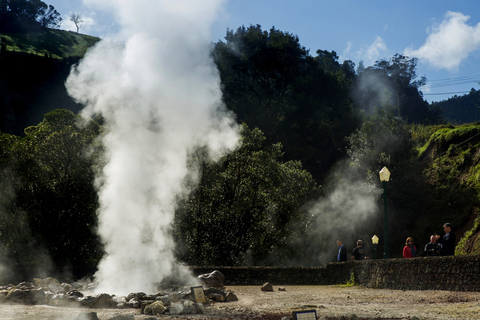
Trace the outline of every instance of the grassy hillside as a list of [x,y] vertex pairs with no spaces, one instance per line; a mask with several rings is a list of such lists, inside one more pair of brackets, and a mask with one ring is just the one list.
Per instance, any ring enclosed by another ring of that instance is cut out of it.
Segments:
[[71,70],[71,66],[79,61],[88,49],[100,40],[99,38],[67,31],[48,29],[41,32],[19,33],[0,33],[0,42],[1,46],[0,55],[0,84],[0,132],[18,135],[23,135],[23,131],[26,127],[37,124],[43,119],[43,115],[55,109],[67,109],[76,113],[83,107],[77,103],[68,95],[64,84]]
[[480,136],[480,122],[457,126],[450,125],[433,127],[433,132],[428,140],[419,151],[420,157],[420,163],[424,168],[424,175],[434,192],[433,196],[436,200],[429,213],[419,220],[416,229],[419,234],[425,234],[430,225],[437,225],[447,221],[453,223],[458,242],[455,254],[480,254]]
[[101,39],[96,37],[61,30],[47,29],[46,31],[38,33],[0,33],[0,38],[3,38],[6,43],[6,47],[7,51],[22,52],[44,56],[46,55],[54,58],[83,57],[88,48],[92,46]]

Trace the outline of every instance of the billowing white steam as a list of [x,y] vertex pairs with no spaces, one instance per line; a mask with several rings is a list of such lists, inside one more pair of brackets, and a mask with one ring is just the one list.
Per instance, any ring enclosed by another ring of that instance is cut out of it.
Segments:
[[100,5],[115,12],[118,22],[123,28],[121,35],[125,40],[103,41],[93,48],[67,80],[67,88],[72,96],[86,105],[84,115],[100,114],[104,116],[108,130],[103,141],[106,151],[106,165],[99,179],[100,213],[100,233],[106,242],[107,255],[101,263],[95,276],[99,284],[98,291],[120,294],[139,291],[153,292],[155,283],[167,277],[175,264],[172,251],[173,243],[167,232],[173,219],[175,195],[182,191],[181,183],[187,172],[187,154],[198,146],[207,146],[214,157],[235,148],[239,140],[234,123],[222,109],[218,74],[209,56],[209,28],[222,1],[214,0],[148,0],[100,1],[88,0],[89,4]]

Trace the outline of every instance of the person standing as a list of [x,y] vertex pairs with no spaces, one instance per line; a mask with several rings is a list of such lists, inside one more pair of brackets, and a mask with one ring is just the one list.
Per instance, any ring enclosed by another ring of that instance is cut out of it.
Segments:
[[353,249],[351,260],[361,260],[368,259],[368,257],[365,250],[363,246],[363,240],[357,240],[357,247]]
[[426,256],[438,256],[440,255],[439,251],[439,247],[437,243],[437,239],[435,235],[431,235],[430,240],[430,242],[425,245],[424,250]]
[[446,256],[455,255],[455,247],[456,237],[452,230],[451,224],[446,222],[443,226],[445,234],[442,238],[440,235],[436,235],[437,241],[439,243],[442,245],[440,251],[440,255],[442,256]]
[[347,253],[346,248],[342,240],[338,239],[340,240],[337,240],[337,245],[339,249],[338,248],[337,259],[338,262],[347,261]]
[[404,245],[403,252],[403,258],[410,258],[417,257],[417,249],[415,245],[412,237],[408,237],[406,240],[405,247]]

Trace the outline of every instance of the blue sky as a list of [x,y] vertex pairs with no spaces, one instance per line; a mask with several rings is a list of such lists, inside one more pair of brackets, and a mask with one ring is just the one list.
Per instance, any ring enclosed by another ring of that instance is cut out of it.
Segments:
[[[298,36],[301,44],[310,50],[312,56],[318,49],[338,52],[340,62],[351,59],[358,67],[359,61],[363,61],[365,66],[369,66],[379,59],[389,59],[395,52],[418,58],[417,74],[426,77],[429,83],[421,89],[427,101],[439,101],[455,95],[466,94],[471,88],[480,89],[480,71],[480,2],[474,1],[429,0],[415,1],[341,0],[334,1],[330,0],[231,0],[224,1],[211,28],[211,42],[223,39],[227,29],[236,29],[241,26],[260,25],[266,30],[272,27]],[[103,4],[115,4],[125,0],[44,0],[45,3],[53,5],[64,19],[61,29],[76,30],[68,17],[73,11],[82,14],[84,22],[80,32],[105,38],[112,36],[118,32],[121,24],[109,12],[103,8]],[[182,0],[164,0],[174,3],[186,3]]]

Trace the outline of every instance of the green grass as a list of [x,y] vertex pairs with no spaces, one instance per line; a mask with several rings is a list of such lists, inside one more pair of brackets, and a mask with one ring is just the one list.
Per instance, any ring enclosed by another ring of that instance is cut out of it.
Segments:
[[101,39],[96,37],[61,30],[47,29],[46,31],[35,33],[0,33],[0,38],[5,39],[7,51],[22,52],[44,56],[47,55],[53,58],[83,57],[88,48],[92,46]]

